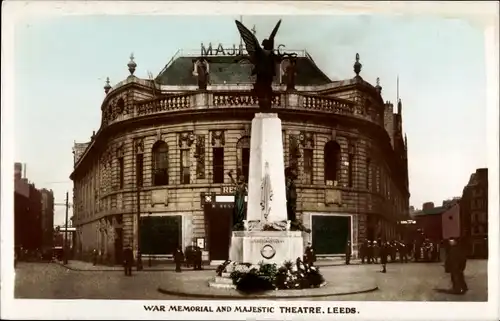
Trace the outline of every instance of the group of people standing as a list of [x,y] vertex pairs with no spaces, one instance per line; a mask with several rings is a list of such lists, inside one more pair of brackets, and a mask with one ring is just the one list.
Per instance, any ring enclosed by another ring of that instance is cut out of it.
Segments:
[[[408,263],[408,258],[411,254],[411,246],[403,242],[394,240],[390,241],[384,241],[380,239],[378,240],[366,240],[361,244],[360,249],[360,256],[362,264],[368,263],[368,264],[380,262],[382,264],[386,264],[389,258],[391,262],[396,262],[398,258],[401,263]],[[347,258],[346,259],[346,264],[349,264]],[[349,257],[350,255],[350,245],[349,247]]]

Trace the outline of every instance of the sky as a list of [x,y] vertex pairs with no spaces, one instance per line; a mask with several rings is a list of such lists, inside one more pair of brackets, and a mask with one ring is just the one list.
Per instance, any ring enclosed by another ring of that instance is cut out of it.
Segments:
[[[487,167],[486,124],[486,75],[484,34],[482,29],[464,20],[425,16],[387,16],[379,15],[337,16],[318,16],[243,16],[243,23],[250,29],[255,23],[258,38],[268,36],[278,18],[284,18],[275,41],[291,49],[306,49],[320,68],[333,80],[354,78],[353,64],[357,52],[363,65],[360,76],[373,84],[379,76],[384,100],[396,101],[399,74],[399,95],[403,103],[403,129],[408,138],[410,204],[418,208],[427,200],[439,205],[445,199],[459,196],[476,168]],[[82,16],[39,18],[19,21],[15,28],[15,104],[14,108],[15,160],[27,164],[27,178],[39,187],[53,189],[57,203],[63,203],[66,191],[70,191],[70,203],[73,186],[69,176],[73,169],[73,142],[87,142],[100,125],[100,107],[105,94],[103,88],[107,76],[114,85],[129,75],[127,64],[132,51],[137,65],[136,76],[148,79],[148,70],[156,76],[179,48],[199,50],[201,43],[239,44],[239,37],[234,22],[239,16],[94,16]],[[64,207],[56,206],[55,224],[64,224]]]

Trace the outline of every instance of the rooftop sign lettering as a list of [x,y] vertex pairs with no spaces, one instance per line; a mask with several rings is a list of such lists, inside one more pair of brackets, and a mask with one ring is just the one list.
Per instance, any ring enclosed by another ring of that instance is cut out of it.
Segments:
[[[210,42],[207,48],[202,42],[201,47],[201,56],[205,57],[212,56],[233,56],[244,55],[248,54],[246,50],[243,45],[238,45],[233,44],[232,47],[225,47],[220,42],[217,47],[213,46]],[[280,55],[284,54],[285,45],[281,44],[274,50],[276,55]]]

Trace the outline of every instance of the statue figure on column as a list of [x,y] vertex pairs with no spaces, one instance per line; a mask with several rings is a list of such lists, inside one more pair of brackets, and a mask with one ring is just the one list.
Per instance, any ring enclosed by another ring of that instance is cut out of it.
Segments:
[[233,176],[233,172],[231,169],[228,174],[235,189],[234,194],[234,200],[233,217],[232,215],[233,221],[233,226],[232,230],[234,231],[243,230],[244,226],[244,222],[243,222],[246,218],[246,205],[245,198],[247,195],[247,186],[244,175],[238,175],[237,181]]
[[268,39],[263,40],[261,48],[255,35],[240,22],[236,20],[236,24],[240,34],[246,46],[246,50],[254,67],[252,71],[252,75],[256,75],[256,81],[254,85],[254,93],[257,97],[259,102],[259,107],[263,110],[268,110],[271,108],[272,98],[272,83],[276,73],[276,67],[279,61],[279,57],[274,53],[274,39],[281,23],[281,19],[276,25]]
[[295,181],[297,178],[297,174],[295,169],[291,167],[287,167],[285,170],[286,190],[287,214],[287,219],[291,222],[291,226],[292,230],[299,230],[307,233],[311,233],[310,229],[305,227],[301,221],[297,219],[296,211],[296,207],[297,195]]

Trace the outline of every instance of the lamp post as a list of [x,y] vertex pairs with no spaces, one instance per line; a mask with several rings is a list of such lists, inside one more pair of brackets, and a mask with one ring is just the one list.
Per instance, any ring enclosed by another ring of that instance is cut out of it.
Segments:
[[140,220],[141,216],[140,199],[140,192],[141,190],[138,183],[137,185],[137,235],[137,271],[141,271],[143,268],[142,261],[140,235]]

